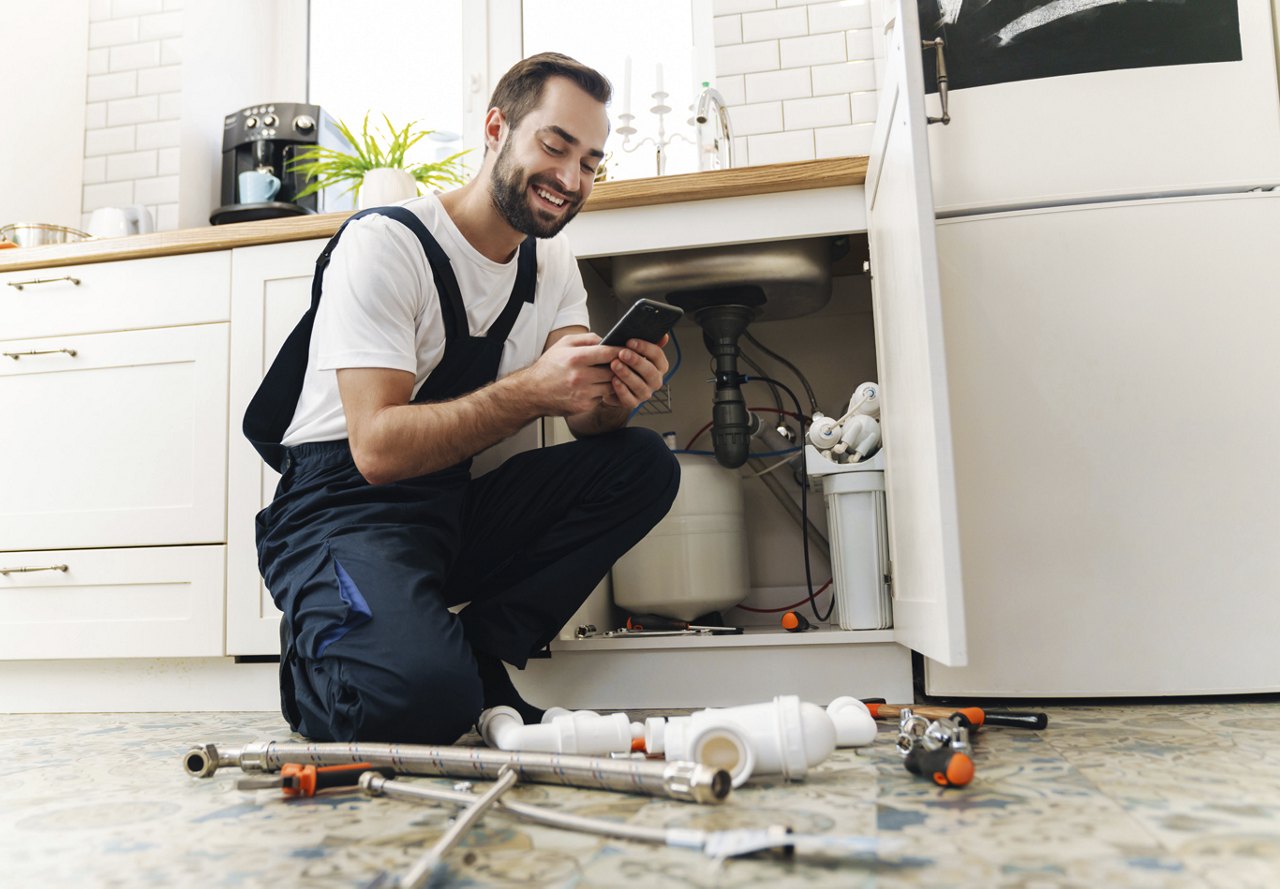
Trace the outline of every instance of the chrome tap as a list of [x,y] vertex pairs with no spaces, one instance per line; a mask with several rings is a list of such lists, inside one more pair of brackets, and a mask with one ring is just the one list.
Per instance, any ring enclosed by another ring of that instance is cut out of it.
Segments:
[[[698,98],[694,117],[699,151],[699,170],[707,170],[734,167],[734,142],[728,109],[723,97],[716,89],[704,84],[704,88]],[[704,137],[706,125],[714,120],[711,140]]]

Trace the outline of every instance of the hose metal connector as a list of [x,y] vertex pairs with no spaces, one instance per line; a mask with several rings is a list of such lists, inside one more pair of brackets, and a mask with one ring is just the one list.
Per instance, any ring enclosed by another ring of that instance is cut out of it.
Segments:
[[671,797],[705,804],[723,802],[728,796],[732,786],[731,777],[728,771],[693,762],[673,761],[668,763],[663,776],[663,780],[666,791]]
[[184,768],[188,775],[199,778],[211,777],[217,770],[220,764],[218,751],[214,744],[204,744],[195,746],[188,750],[183,759]]

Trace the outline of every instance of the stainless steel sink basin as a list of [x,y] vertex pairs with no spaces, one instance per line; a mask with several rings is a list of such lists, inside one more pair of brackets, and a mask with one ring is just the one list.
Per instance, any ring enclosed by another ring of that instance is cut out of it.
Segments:
[[628,304],[641,297],[672,303],[689,311],[716,304],[739,304],[759,308],[758,320],[777,320],[805,315],[823,307],[831,297],[832,262],[849,249],[847,238],[813,238],[750,244],[741,244],[615,256],[612,261],[612,282],[617,298]]

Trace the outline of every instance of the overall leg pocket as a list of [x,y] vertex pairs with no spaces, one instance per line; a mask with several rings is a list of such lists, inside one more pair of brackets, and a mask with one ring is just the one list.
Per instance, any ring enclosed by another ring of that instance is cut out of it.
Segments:
[[314,640],[314,657],[322,657],[328,647],[342,638],[352,630],[368,622],[374,616],[366,598],[334,552],[330,551],[330,561],[340,605],[331,618],[317,633]]

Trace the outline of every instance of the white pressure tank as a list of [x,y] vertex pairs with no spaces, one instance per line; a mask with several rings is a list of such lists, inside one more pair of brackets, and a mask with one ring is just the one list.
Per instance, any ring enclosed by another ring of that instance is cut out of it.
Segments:
[[680,488],[670,511],[634,548],[615,563],[612,573],[615,605],[634,614],[654,614],[688,622],[709,612],[738,604],[748,593],[747,548],[742,481],[737,472],[720,466],[712,456],[677,454],[681,470]]

